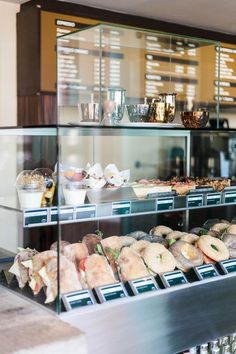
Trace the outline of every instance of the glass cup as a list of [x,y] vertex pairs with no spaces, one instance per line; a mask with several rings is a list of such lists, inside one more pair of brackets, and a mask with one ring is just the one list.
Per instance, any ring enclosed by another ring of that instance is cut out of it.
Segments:
[[72,182],[68,183],[64,183],[62,187],[66,205],[75,205],[84,204],[85,199],[86,195],[86,188],[82,188],[84,187],[78,182]]
[[44,179],[43,175],[41,173],[32,171],[30,170],[23,170],[17,177],[16,181],[16,185],[15,185],[17,190],[19,201],[21,209],[34,208],[40,208],[45,188]]
[[125,94],[126,90],[122,88],[108,88],[106,93],[107,95],[106,99],[104,99],[103,104],[103,124],[106,125],[111,125],[119,123],[122,119],[124,114],[125,102]]

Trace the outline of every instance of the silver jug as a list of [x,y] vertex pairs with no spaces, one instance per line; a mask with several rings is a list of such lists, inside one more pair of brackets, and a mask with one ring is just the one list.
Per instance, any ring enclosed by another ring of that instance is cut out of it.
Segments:
[[170,123],[174,120],[175,116],[176,106],[176,93],[166,94],[167,93],[163,93],[158,95],[158,97],[153,99],[151,105],[150,103],[149,121],[152,122],[166,123]]

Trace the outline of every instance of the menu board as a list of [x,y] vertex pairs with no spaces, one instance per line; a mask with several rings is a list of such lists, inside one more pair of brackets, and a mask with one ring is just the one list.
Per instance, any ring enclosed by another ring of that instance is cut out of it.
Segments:
[[236,45],[223,43],[222,42],[220,50],[220,60],[216,64],[220,66],[220,101],[222,105],[230,105],[228,106],[236,105]]
[[[220,66],[220,96],[221,110],[236,105],[236,45],[221,43],[220,58],[218,60],[218,51],[212,46],[199,47],[196,41],[175,36],[172,38],[162,35],[138,32],[143,36],[142,48],[135,48],[135,42],[132,48],[121,44],[124,34],[124,29],[112,30],[110,34],[110,46],[104,49],[104,53],[101,62],[101,73],[98,53],[99,47],[99,35],[92,45],[90,43],[86,51],[84,47],[80,52],[76,45],[61,53],[59,52],[58,68],[56,68],[56,41],[57,37],[88,26],[98,24],[96,20],[42,11],[41,16],[41,61],[42,65],[41,76],[41,90],[47,92],[56,92],[57,73],[58,69],[59,83],[68,99],[66,103],[76,105],[80,94],[88,101],[92,92],[98,91],[99,84],[106,86],[120,87],[126,89],[126,99],[128,103],[143,102],[145,97],[154,98],[160,93],[177,93],[177,102],[181,102],[184,109],[192,109],[202,107],[215,106],[218,92],[217,83],[217,71]],[[84,58],[83,63],[78,62],[79,56]],[[133,63],[127,68],[127,62]],[[87,96],[82,95],[87,92]]]

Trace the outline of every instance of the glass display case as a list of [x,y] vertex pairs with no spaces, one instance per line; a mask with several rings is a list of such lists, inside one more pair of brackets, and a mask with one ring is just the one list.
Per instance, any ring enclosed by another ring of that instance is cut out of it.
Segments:
[[[0,246],[0,280],[2,284],[56,311],[66,321],[79,327],[87,333],[91,352],[107,354],[124,352],[147,353],[175,353],[221,336],[235,332],[235,304],[234,290],[236,285],[234,249],[235,231],[235,206],[236,198],[234,153],[236,134],[234,130],[207,127],[187,130],[185,122],[180,120],[181,112],[190,113],[199,112],[200,118],[209,118],[208,112],[219,121],[218,80],[219,43],[129,28],[100,25],[58,38],[58,125],[49,127],[2,128],[0,132],[2,182],[0,202],[1,233]],[[192,115],[190,121],[199,119]]]

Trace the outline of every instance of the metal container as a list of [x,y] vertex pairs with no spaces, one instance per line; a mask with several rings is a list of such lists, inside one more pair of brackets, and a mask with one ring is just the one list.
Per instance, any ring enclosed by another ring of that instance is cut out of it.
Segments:
[[102,108],[103,106],[103,124],[106,125],[113,125],[119,123],[121,119],[122,120],[124,112],[125,104],[125,96],[126,90],[122,88],[120,88],[112,87],[107,89],[106,93],[106,97],[104,98]]
[[174,120],[175,116],[176,106],[176,93],[166,94],[167,93],[163,93],[158,95],[158,97],[153,99],[151,105],[150,103],[149,120],[150,122],[169,123],[170,123]]
[[81,117],[81,122],[95,122],[99,123],[100,111],[100,104],[98,103],[82,103],[78,105],[80,117]]
[[209,113],[208,111],[199,109],[198,111],[189,111],[181,112],[180,114],[182,122],[185,127],[190,129],[197,128],[204,128],[208,122],[209,118]]
[[135,104],[131,105],[127,105],[126,108],[127,106],[128,115],[130,122],[147,122],[149,118],[148,116],[149,112],[150,105],[148,104]]

